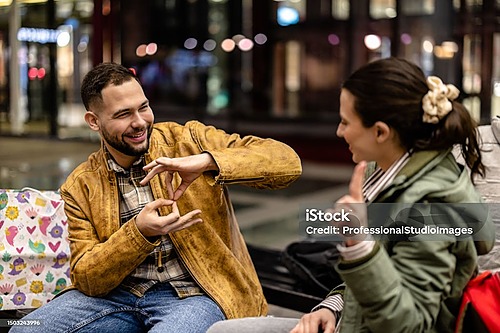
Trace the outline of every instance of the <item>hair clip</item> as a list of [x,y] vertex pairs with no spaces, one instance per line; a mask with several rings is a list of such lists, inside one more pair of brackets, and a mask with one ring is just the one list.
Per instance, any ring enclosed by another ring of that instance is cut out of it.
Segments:
[[430,91],[422,98],[422,107],[424,111],[423,122],[427,123],[436,124],[452,110],[452,105],[451,101],[455,100],[459,95],[459,91],[453,84],[444,84],[441,79],[435,76],[429,76],[427,79],[427,84]]

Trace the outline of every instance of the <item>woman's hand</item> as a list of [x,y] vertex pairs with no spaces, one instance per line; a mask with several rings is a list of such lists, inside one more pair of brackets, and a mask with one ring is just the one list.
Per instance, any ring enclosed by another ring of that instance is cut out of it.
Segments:
[[[361,161],[354,169],[349,186],[349,194],[342,197],[335,203],[335,210],[339,211],[342,209],[349,211],[349,215],[351,219],[351,222],[343,223],[344,226],[355,227],[367,227],[367,210],[362,190],[366,166],[366,161]],[[358,235],[350,235],[351,237],[344,235],[344,239],[346,246],[351,246],[356,244],[363,240],[363,234]]]
[[336,318],[334,313],[330,310],[326,308],[322,308],[318,310],[304,315],[300,320],[296,327],[292,329],[291,333],[316,333],[320,332],[327,333],[333,333],[335,329],[336,323]]

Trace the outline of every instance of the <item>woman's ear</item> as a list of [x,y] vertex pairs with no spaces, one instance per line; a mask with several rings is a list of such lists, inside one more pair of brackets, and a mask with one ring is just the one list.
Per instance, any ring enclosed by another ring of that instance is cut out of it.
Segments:
[[387,141],[387,140],[391,138],[392,131],[390,127],[385,122],[379,121],[374,124],[374,128],[376,132],[376,139],[377,143],[383,143]]
[[94,131],[100,131],[99,120],[97,116],[94,112],[90,111],[87,111],[84,116],[85,121],[86,121],[90,128]]

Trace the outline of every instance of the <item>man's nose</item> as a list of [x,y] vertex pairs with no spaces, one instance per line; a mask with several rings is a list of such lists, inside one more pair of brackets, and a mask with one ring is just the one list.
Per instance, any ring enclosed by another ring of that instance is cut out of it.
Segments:
[[142,116],[140,112],[134,112],[132,122],[132,126],[135,127],[143,127],[147,122]]

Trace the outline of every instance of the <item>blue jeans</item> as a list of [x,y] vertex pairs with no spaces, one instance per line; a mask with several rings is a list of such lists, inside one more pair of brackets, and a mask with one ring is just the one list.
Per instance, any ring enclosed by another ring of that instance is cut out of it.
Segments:
[[148,332],[197,333],[205,333],[212,324],[225,319],[224,315],[216,303],[207,296],[193,296],[181,299],[177,295],[174,289],[167,283],[160,283],[149,289],[143,297],[138,297],[120,288],[117,288],[104,297],[89,297],[76,290],[68,291],[55,298],[45,305],[25,316],[23,320],[40,320],[41,325],[30,327],[16,326],[12,327],[9,333],[26,332],[37,333],[41,332],[60,333],[64,332],[93,333],[97,332],[110,333]]

